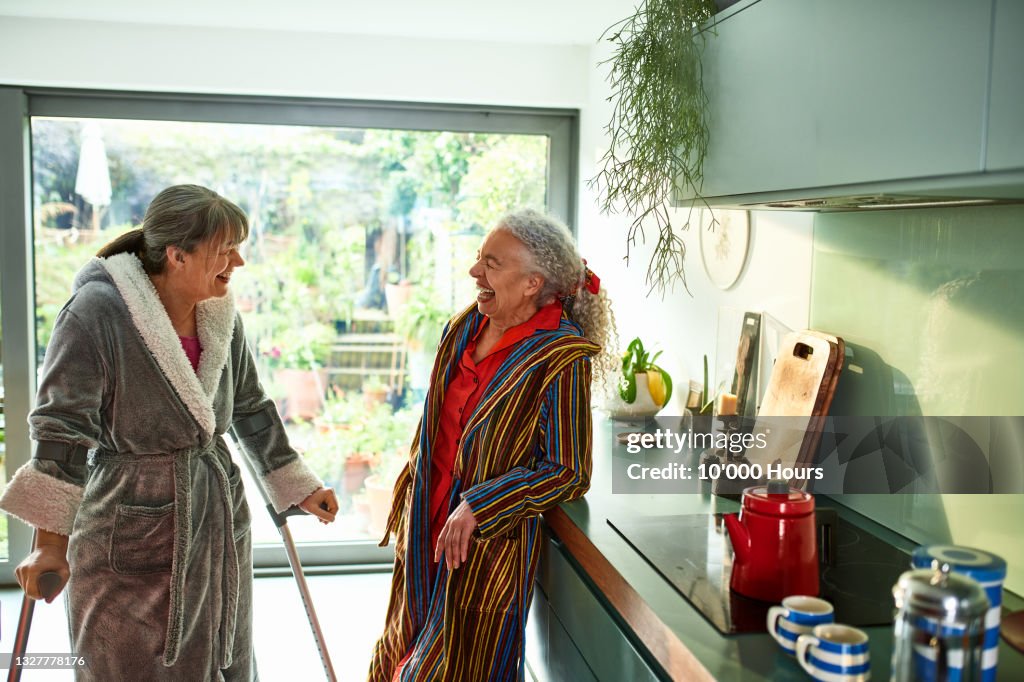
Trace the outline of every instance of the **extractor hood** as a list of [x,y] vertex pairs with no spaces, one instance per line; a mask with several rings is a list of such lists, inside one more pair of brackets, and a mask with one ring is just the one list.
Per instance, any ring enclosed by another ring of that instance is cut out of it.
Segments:
[[715,197],[709,201],[713,206],[751,209],[820,211],[882,210],[904,208],[956,207],[1024,203],[1024,172],[1013,171],[1000,173],[980,173],[951,177],[930,177],[853,185],[821,187]]
[[[789,210],[839,211],[1024,202],[1024,90],[1019,79],[1024,58],[1024,3],[1019,0],[952,0],[937,8],[932,0],[860,0],[853,2],[810,0],[742,0],[717,15],[714,35],[708,35],[703,56],[704,87],[708,97],[709,145],[704,159],[702,196],[713,206]],[[682,205],[694,197],[681,187],[674,200]]]

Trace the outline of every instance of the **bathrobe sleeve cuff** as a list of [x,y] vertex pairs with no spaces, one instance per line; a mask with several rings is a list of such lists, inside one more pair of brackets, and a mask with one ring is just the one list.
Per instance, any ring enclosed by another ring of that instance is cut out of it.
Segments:
[[81,503],[84,490],[83,486],[63,480],[48,469],[56,468],[55,463],[32,460],[19,468],[8,484],[0,500],[0,509],[36,528],[66,536],[71,535],[78,509]]
[[269,472],[263,476],[264,486],[275,509],[280,512],[303,501],[312,493],[324,486],[322,481],[307,465],[299,456],[290,462],[279,468]]

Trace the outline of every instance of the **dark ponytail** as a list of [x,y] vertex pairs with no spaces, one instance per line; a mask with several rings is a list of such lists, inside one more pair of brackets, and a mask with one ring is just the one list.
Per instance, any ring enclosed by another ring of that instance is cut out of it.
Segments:
[[143,251],[145,245],[143,231],[141,227],[137,227],[124,233],[109,242],[105,245],[97,252],[96,257],[105,258],[122,253],[132,253],[139,256]]

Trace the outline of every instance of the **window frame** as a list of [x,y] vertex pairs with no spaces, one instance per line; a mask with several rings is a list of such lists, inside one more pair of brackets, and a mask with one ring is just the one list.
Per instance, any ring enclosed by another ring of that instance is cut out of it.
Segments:
[[[461,104],[157,92],[139,92],[0,86],[0,199],[0,324],[3,330],[3,368],[6,421],[6,469],[9,476],[30,457],[31,447],[26,420],[36,393],[35,330],[35,272],[33,240],[30,119],[34,116],[312,126],[545,135],[549,138],[546,188],[547,210],[567,223],[574,234],[577,214],[579,127],[579,110]],[[393,562],[393,549],[377,547],[375,542],[355,541],[336,543],[304,543],[298,548],[303,564],[316,572],[358,571]],[[31,528],[15,519],[8,519],[8,558],[0,561],[0,583],[14,584],[13,569],[30,550]],[[283,546],[256,546],[253,562],[259,574],[281,574],[288,565]]]

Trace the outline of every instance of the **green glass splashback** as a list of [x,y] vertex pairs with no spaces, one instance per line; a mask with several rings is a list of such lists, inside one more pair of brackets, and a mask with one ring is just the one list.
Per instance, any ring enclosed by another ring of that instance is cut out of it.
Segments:
[[[842,413],[884,416],[917,413],[927,415],[1024,415],[1024,206],[821,213],[815,217],[810,320],[811,327],[841,336],[865,358],[871,358],[891,376],[891,391],[865,391],[842,397]],[[1009,560],[1011,568],[1007,587],[1024,594],[1024,549],[1019,540],[1019,520],[1024,517],[1024,495],[844,495],[838,500],[920,543],[947,542],[985,548]]]

